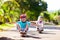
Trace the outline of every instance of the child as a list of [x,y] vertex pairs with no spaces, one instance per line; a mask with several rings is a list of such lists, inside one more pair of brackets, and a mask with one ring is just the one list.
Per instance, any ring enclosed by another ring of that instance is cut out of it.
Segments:
[[41,16],[39,16],[37,22],[37,31],[39,31],[39,33],[42,33],[44,24],[43,23],[43,17]]
[[[26,21],[26,14],[22,14],[21,16],[20,14],[20,21],[17,22],[17,29],[19,30],[20,34],[26,34],[28,30],[29,26],[28,28],[29,24],[29,23],[30,22]],[[24,36],[26,35],[22,35],[20,36]]]

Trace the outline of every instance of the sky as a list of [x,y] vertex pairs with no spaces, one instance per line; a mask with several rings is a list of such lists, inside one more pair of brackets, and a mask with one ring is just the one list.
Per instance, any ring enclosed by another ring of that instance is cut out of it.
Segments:
[[47,10],[49,11],[53,11],[58,10],[60,9],[60,0],[43,0],[47,2],[48,6]]

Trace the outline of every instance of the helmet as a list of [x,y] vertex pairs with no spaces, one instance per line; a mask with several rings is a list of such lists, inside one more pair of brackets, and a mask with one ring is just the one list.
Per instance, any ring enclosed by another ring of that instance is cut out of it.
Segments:
[[22,14],[21,16],[20,14],[20,18],[26,18],[26,14]]

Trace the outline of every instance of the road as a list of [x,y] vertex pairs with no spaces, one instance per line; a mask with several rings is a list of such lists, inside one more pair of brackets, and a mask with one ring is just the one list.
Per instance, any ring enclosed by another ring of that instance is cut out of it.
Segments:
[[39,34],[36,30],[36,28],[29,28],[29,32],[28,30],[27,35],[29,36],[25,37],[20,37],[20,35],[18,31],[16,31],[16,28],[13,28],[13,30],[11,30],[0,32],[0,37],[5,37],[10,38],[16,40],[60,40],[60,31],[59,27],[52,26],[48,25],[49,26],[45,25],[46,27],[45,26],[44,30],[42,34]]

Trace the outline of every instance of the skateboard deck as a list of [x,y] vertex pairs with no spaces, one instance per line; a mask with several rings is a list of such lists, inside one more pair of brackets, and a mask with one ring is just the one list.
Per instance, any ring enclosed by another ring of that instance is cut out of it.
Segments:
[[21,32],[21,37],[25,37],[26,36],[26,32]]

